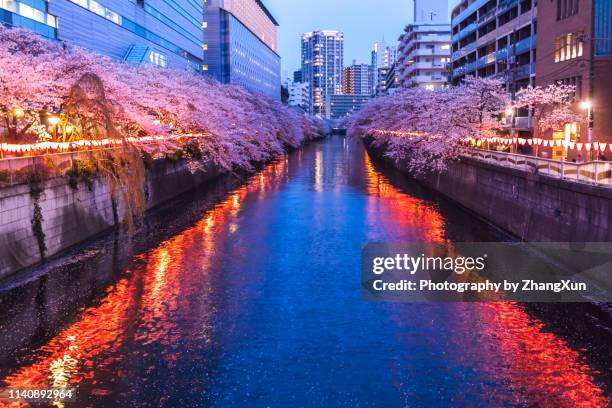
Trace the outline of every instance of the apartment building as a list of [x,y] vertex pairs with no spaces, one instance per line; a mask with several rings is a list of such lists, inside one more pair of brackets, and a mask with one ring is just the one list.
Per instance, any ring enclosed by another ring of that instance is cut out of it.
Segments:
[[343,55],[344,47],[344,36],[342,32],[330,30],[322,30],[304,33],[302,36],[302,81],[310,84],[310,104],[309,113],[324,116],[326,113],[326,98],[332,95],[338,95],[342,94]]
[[308,83],[296,82],[290,82],[288,85],[288,90],[289,94],[288,105],[291,106],[298,107],[305,111],[308,111],[310,103],[310,91]]
[[361,64],[353,63],[353,65],[344,68],[343,73],[342,85],[343,87],[343,94],[352,95],[374,95],[374,69],[372,65],[366,64]]
[[403,34],[399,37],[398,58],[394,71],[396,81],[398,86],[403,88],[416,87],[431,89],[446,86],[449,80],[448,75],[448,66],[450,62],[450,23],[414,23],[406,26]]
[[[536,0],[463,0],[451,12],[452,41],[451,72],[451,80],[455,85],[468,75],[479,77],[496,77],[506,81],[508,91],[513,91],[525,86],[535,84],[536,66],[536,54],[538,19],[538,6]],[[528,112],[519,112],[515,124],[519,132],[531,130],[532,124]]]

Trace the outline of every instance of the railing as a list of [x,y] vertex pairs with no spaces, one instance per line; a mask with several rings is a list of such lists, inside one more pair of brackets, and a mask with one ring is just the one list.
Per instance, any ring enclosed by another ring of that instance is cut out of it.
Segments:
[[28,183],[31,178],[34,174],[44,175],[45,178],[51,178],[65,176],[74,166],[75,160],[94,160],[93,150],[82,151],[63,153],[57,153],[45,155],[31,156],[12,158],[7,158],[0,160],[0,187],[5,187],[15,185]]
[[472,158],[492,164],[515,168],[535,174],[540,174],[552,177],[578,182],[598,185],[608,187],[612,187],[612,162],[604,161],[598,161],[583,163],[577,163],[540,158],[532,156],[485,150],[473,149],[467,155]]

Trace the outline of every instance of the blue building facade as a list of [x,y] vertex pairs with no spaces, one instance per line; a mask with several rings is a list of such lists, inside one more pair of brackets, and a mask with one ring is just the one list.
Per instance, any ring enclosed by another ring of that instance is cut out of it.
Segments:
[[150,63],[165,67],[184,68],[201,71],[203,63],[202,36],[203,5],[195,0],[56,0],[49,2],[42,0],[0,0],[0,20],[6,25],[18,27],[26,27],[46,37],[74,44],[117,60],[137,64]]
[[255,93],[262,94],[270,97],[279,100],[281,83],[280,72],[280,57],[276,51],[276,29],[278,25],[275,19],[259,0],[209,0],[205,3],[204,20],[204,71],[223,83],[231,83],[240,85]]

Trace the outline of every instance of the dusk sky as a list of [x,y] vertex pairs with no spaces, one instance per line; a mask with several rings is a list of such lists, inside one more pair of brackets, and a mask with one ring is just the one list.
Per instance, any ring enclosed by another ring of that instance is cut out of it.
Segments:
[[[283,0],[263,0],[279,22],[279,50],[282,60],[282,74],[292,75],[292,72],[300,67],[300,38],[302,33],[315,30],[324,29],[344,31],[345,37],[345,65],[350,64],[355,59],[359,62],[369,62],[371,50],[374,42],[382,40],[383,36],[388,44],[395,44],[405,25],[411,22],[413,5],[412,0],[379,0],[374,3],[363,0],[311,0],[307,1]],[[450,0],[453,4],[457,1]]]

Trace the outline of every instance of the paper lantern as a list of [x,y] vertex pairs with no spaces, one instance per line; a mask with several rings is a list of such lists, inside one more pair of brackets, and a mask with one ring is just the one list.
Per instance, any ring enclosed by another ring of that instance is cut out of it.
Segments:
[[585,147],[587,151],[591,151],[592,145],[591,143],[587,143],[586,142]]
[[576,146],[577,146],[577,150],[581,151],[583,147],[583,143],[577,143]]
[[601,143],[600,141],[599,145],[599,149],[603,154],[607,148],[608,144],[606,143]]
[[557,147],[561,147],[562,145],[562,140],[558,139],[560,140],[556,140],[555,143]]
[[600,143],[597,142],[593,143],[593,149],[596,151],[600,150],[599,149],[599,144]]

